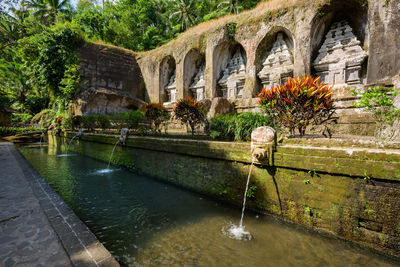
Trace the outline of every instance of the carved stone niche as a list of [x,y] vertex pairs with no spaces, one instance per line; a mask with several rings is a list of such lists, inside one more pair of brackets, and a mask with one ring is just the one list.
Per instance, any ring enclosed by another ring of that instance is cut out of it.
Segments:
[[222,94],[224,98],[241,98],[243,94],[243,89],[246,77],[246,70],[245,61],[241,52],[240,49],[237,49],[233,57],[232,57],[223,73],[222,78],[218,82],[221,88]]
[[360,42],[353,33],[352,29],[346,21],[342,21],[333,24],[329,32],[327,33],[325,41],[319,51],[319,54],[313,63],[317,75],[320,76],[320,81],[330,84],[340,85],[349,84],[361,84],[360,70],[364,61],[368,56],[368,53],[361,48]]
[[284,39],[283,33],[278,33],[277,38],[271,50],[263,63],[263,68],[258,74],[264,87],[268,89],[280,84],[285,83],[287,79],[293,77],[293,73],[294,65],[293,55],[291,50]]
[[205,64],[203,64],[199,69],[192,83],[189,88],[192,91],[193,95],[197,101],[200,101],[204,99],[205,83],[204,77],[205,69]]
[[165,90],[167,94],[167,101],[163,104],[166,105],[171,104],[176,102],[176,73],[174,70],[174,72],[170,78],[168,83],[165,88]]

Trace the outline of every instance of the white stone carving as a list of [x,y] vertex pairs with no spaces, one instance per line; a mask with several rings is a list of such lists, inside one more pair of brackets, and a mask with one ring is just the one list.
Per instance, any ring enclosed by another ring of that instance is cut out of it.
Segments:
[[368,56],[367,52],[362,49],[360,42],[353,33],[352,29],[346,21],[342,21],[333,24],[330,30],[327,34],[324,42],[319,51],[319,55],[314,61],[314,67],[321,81],[331,84],[339,85],[348,84],[361,84],[362,82],[360,76],[361,65]]
[[239,48],[237,50],[224,71],[222,78],[217,82],[221,87],[222,93],[224,98],[238,98],[242,97],[243,93],[243,89],[246,77],[246,70],[245,61]]
[[177,102],[176,101],[176,91],[177,93],[176,86],[176,75],[175,70],[174,72],[170,78],[170,79],[166,87],[165,88],[167,95],[167,100],[164,104],[166,105]]
[[189,88],[192,92],[194,96],[197,101],[200,101],[204,99],[205,82],[204,78],[205,68],[205,64],[203,64],[199,69],[192,83]]
[[277,39],[267,57],[263,63],[263,68],[258,74],[258,75],[262,82],[263,86],[267,89],[274,87],[280,84],[285,83],[288,78],[293,77],[294,62],[292,52],[289,48],[284,38],[283,33],[277,33]]

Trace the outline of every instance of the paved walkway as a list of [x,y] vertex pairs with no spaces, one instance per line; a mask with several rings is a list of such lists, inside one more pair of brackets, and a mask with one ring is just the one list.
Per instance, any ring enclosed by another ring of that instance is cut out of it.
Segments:
[[19,153],[12,143],[0,143],[0,266],[64,266],[119,266],[116,261],[87,228],[75,215],[49,186],[33,169]]

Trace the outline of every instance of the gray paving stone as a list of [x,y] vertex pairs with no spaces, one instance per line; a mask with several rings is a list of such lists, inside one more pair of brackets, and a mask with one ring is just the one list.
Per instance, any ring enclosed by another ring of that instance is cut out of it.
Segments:
[[0,266],[38,266],[58,266],[62,267],[75,266],[120,266],[111,255],[65,203],[54,191],[50,186],[31,166],[19,153],[12,144],[0,143],[0,160],[0,168],[3,174],[0,178],[0,217],[5,219],[17,216],[19,217],[0,224]]

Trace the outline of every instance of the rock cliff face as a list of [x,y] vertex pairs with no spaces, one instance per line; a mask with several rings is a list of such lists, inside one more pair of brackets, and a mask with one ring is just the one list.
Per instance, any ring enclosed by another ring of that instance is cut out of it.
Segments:
[[[255,9],[201,24],[189,30],[176,39],[154,50],[135,54],[107,46],[89,45],[83,48],[81,52],[84,64],[84,76],[90,87],[124,91],[137,98],[148,101],[169,104],[184,97],[192,96],[200,100],[224,97],[233,104],[238,112],[258,110],[257,95],[263,85],[268,87],[284,81],[288,78],[311,74],[335,85],[335,95],[339,122],[333,132],[344,134],[374,135],[374,121],[370,114],[354,108],[352,104],[358,99],[349,92],[348,87],[366,88],[370,85],[382,84],[391,85],[396,83],[393,77],[400,75],[400,43],[397,39],[400,33],[400,3],[394,0],[294,0],[283,2],[271,1],[262,3]],[[117,109],[118,101],[101,102]],[[94,106],[91,110],[96,110],[96,101],[92,101]]]
[[91,43],[87,43],[79,50],[79,55],[81,59],[82,87],[82,91],[73,106],[75,115],[96,114],[110,114],[116,112],[121,112],[141,107],[146,96],[145,87],[139,66],[136,61],[135,54],[127,50],[109,46]]

